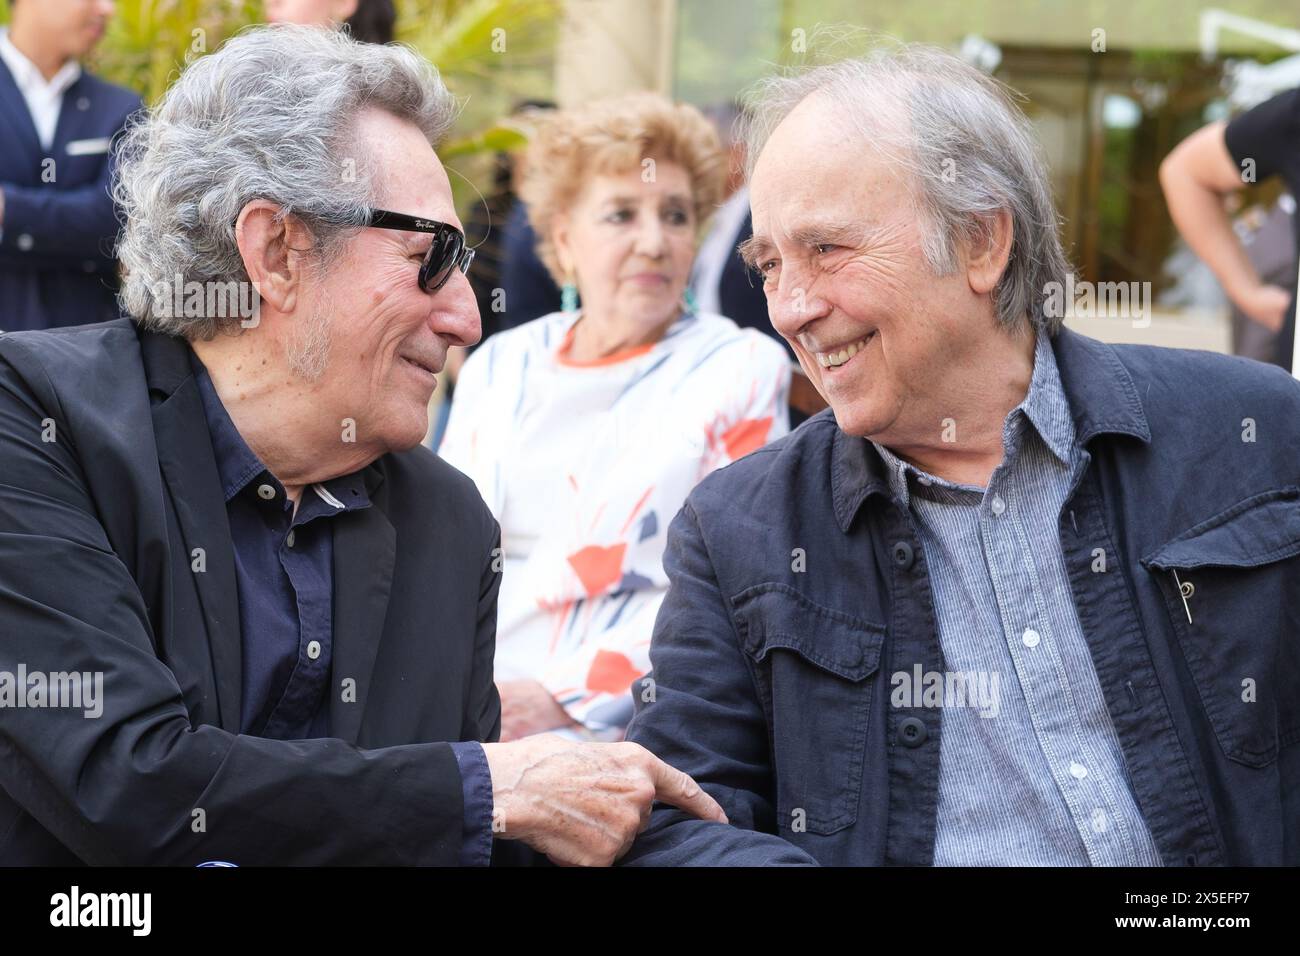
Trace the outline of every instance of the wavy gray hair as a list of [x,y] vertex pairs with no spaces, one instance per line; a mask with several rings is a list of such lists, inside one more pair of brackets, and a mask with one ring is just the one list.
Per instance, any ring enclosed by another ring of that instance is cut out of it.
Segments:
[[862,57],[789,71],[759,81],[743,98],[747,113],[742,130],[747,146],[747,173],[751,173],[761,150],[777,126],[798,104],[813,93],[827,98],[835,112],[861,137],[864,147],[876,151],[911,175],[917,215],[924,226],[922,244],[926,259],[937,275],[951,274],[957,267],[956,239],[963,239],[976,245],[987,240],[991,214],[1004,209],[1010,213],[1014,233],[1008,264],[993,294],[998,321],[1009,331],[1021,331],[1029,320],[1052,336],[1063,320],[1046,314],[1044,304],[1055,282],[1063,288],[1072,269],[1063,249],[1046,165],[1028,120],[1014,102],[1015,92],[955,56],[937,48],[908,44],[881,46]]
[[239,317],[170,314],[178,310],[156,300],[155,290],[181,280],[224,289],[249,281],[235,239],[235,221],[245,204],[260,198],[280,204],[283,216],[297,216],[313,233],[318,264],[328,265],[383,190],[364,146],[355,142],[355,125],[362,110],[376,107],[417,125],[433,144],[447,133],[458,107],[431,65],[408,47],[359,43],[340,32],[311,27],[278,25],[250,28],[188,67],[155,108],[131,122],[121,144],[114,193],[126,220],[116,251],[125,271],[119,298],[124,310],[145,327],[190,339],[206,339],[239,325]]

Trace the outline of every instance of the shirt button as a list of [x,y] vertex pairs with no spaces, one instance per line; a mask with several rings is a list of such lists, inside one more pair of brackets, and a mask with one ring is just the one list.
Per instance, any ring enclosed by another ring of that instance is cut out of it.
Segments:
[[904,541],[897,541],[892,548],[892,554],[894,562],[900,569],[905,570],[909,569],[912,565],[914,560],[914,553],[913,549],[909,543]]
[[315,660],[321,655],[321,646],[318,641],[312,640],[307,644],[307,654],[310,659]]
[[270,500],[274,498],[276,493],[274,487],[268,484],[263,484],[258,487],[257,492],[260,497],[265,500]]
[[1088,775],[1088,771],[1086,767],[1076,761],[1071,763],[1070,768],[1071,774],[1077,779],[1082,780]]
[[1024,631],[1022,638],[1023,644],[1027,647],[1032,648],[1037,646],[1040,641],[1040,635],[1036,630],[1029,628]]
[[89,110],[91,104],[88,98],[83,96],[78,99],[75,104],[78,111],[85,111]]
[[23,233],[18,236],[16,240],[17,248],[21,251],[30,251],[34,245],[34,238],[29,234]]
[[294,547],[296,538],[294,530],[290,530],[286,538],[286,543],[287,547],[292,548]]
[[991,510],[994,515],[1002,515],[1006,509],[1006,504],[999,496],[995,495],[991,502]]
[[904,745],[911,748],[919,747],[926,739],[928,735],[926,725],[919,718],[909,717],[899,722],[899,735]]

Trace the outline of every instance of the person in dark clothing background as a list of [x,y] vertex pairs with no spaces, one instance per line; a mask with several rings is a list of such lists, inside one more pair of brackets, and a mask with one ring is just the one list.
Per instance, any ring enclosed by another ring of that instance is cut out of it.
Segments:
[[[1278,332],[1275,364],[1291,370],[1294,353],[1297,263],[1293,257],[1286,286],[1263,281],[1234,230],[1222,199],[1227,195],[1280,175],[1293,196],[1300,190],[1300,90],[1294,89],[1279,94],[1227,122],[1219,121],[1201,128],[1179,144],[1161,164],[1160,179],[1172,219],[1186,242],[1212,269],[1236,307],[1268,329]],[[1300,219],[1293,220],[1299,235]]]
[[[1288,193],[1283,193],[1273,205],[1252,207],[1235,220],[1234,228],[1242,242],[1248,257],[1264,282],[1294,291],[1297,263],[1295,224],[1295,199]],[[1233,303],[1231,310],[1233,353],[1265,362],[1274,362],[1279,353],[1278,339],[1282,331],[1272,331],[1249,316]]]
[[703,239],[693,268],[690,288],[698,308],[728,316],[742,328],[753,328],[777,340],[793,359],[795,354],[771,325],[761,280],[751,274],[736,249],[753,235],[748,189],[744,181],[745,147],[733,134],[741,113],[733,102],[709,107],[703,111],[718,131],[728,155],[729,166],[724,199],[714,214]]
[[39,329],[101,321],[116,317],[117,264],[111,249],[119,226],[110,192],[114,139],[142,103],[136,93],[106,82],[85,71],[79,63],[101,39],[114,5],[108,0],[10,0],[11,27],[0,31],[0,331]]
[[396,21],[396,11],[392,0],[358,0],[356,11],[345,21],[354,39],[363,42],[382,44],[392,42],[394,38]]
[[346,26],[353,38],[361,42],[384,44],[394,40],[396,21],[396,11],[393,0],[265,0],[265,15],[268,22],[280,22],[314,26]]
[[502,256],[500,279],[507,307],[502,320],[502,328],[514,328],[561,308],[561,291],[544,266],[537,252],[537,237],[530,223],[527,206],[518,200],[511,209],[503,227],[501,240]]
[[717,129],[728,154],[729,167],[725,198],[712,217],[693,266],[690,288],[697,308],[726,315],[743,328],[752,328],[774,339],[786,350],[794,367],[789,398],[791,426],[795,427],[828,406],[799,368],[792,349],[771,323],[761,277],[752,272],[740,256],[738,248],[754,236],[748,188],[744,179],[746,149],[743,141],[734,134],[743,113],[735,102],[727,102],[707,108],[703,111]]
[[[521,151],[500,151],[494,155],[493,186],[485,201],[475,205],[466,222],[467,242],[476,249],[475,267],[470,278],[480,310],[484,340],[499,331],[515,327],[560,309],[560,292],[536,253],[536,238],[528,222],[527,208],[518,197],[517,185],[522,175],[524,157]],[[507,122],[529,135],[536,117],[555,108],[554,102],[539,100],[525,100],[516,106]]]
[[[465,348],[451,349],[447,361],[448,393],[439,405],[429,439],[431,448],[438,449],[455,395],[455,384],[465,359],[481,344],[495,334],[518,326],[561,309],[561,292],[538,255],[536,236],[530,225],[527,206],[518,196],[517,187],[522,178],[525,159],[523,151],[498,151],[494,156],[493,183],[490,193],[471,208],[466,220],[466,242],[476,251],[474,268],[468,277],[479,308],[482,334],[478,342]],[[531,137],[534,118],[556,108],[553,102],[541,100],[524,100],[515,107],[507,121]]]

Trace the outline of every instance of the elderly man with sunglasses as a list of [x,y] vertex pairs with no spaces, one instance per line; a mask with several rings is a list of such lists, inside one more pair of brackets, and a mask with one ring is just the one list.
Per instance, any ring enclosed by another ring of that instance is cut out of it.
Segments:
[[418,445],[427,427],[427,404],[449,347],[473,344],[481,332],[473,294],[463,274],[473,257],[457,224],[447,177],[431,146],[452,120],[455,105],[429,66],[405,48],[361,45],[334,33],[285,26],[249,31],[193,65],[125,141],[117,192],[127,217],[119,252],[126,270],[121,299],[128,317],[98,326],[0,336],[0,836],[0,864],[480,864],[528,846],[561,863],[608,863],[626,849],[658,799],[708,819],[725,820],[718,805],[689,779],[633,744],[578,744],[545,737],[501,745],[493,666],[500,531],[470,481]]

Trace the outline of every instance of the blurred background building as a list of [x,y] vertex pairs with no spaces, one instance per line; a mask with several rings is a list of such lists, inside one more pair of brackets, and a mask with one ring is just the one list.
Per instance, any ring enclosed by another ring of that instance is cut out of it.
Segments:
[[[507,119],[521,101],[553,101],[562,106],[638,88],[654,89],[709,109],[726,103],[772,66],[796,63],[826,52],[811,49],[821,24],[847,24],[862,31],[952,48],[1021,92],[1050,164],[1065,238],[1082,279],[1094,282],[1150,282],[1155,306],[1149,328],[1127,320],[1081,319],[1072,323],[1099,338],[1232,350],[1230,307],[1211,274],[1177,238],[1156,179],[1160,162],[1181,139],[1208,121],[1229,116],[1300,82],[1300,7],[1282,0],[1243,0],[1222,6],[1177,0],[1128,0],[1124,2],[945,0],[909,5],[883,0],[397,0],[397,40],[410,43],[436,64],[465,105],[457,130],[441,154],[464,178],[452,176],[466,222],[483,218],[474,208],[504,185],[500,158],[522,147],[527,134]],[[107,79],[135,88],[149,101],[157,99],[185,61],[216,48],[227,35],[263,17],[256,0],[120,0],[108,34],[88,65]],[[1277,186],[1249,191],[1238,227],[1245,238],[1275,235],[1285,240],[1294,206]],[[851,55],[860,37],[839,41],[834,54]],[[1259,243],[1262,258],[1277,258],[1275,240]]]

